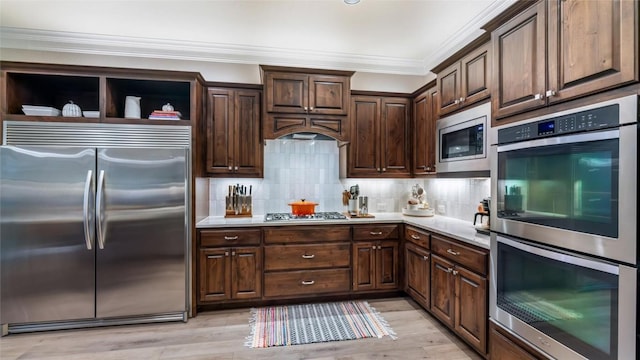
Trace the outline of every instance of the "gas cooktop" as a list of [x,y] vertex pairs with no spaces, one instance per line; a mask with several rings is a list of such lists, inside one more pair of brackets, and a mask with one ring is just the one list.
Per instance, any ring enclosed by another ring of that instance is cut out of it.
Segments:
[[265,215],[265,221],[269,222],[274,221],[288,221],[311,220],[342,220],[347,218],[344,214],[337,212],[317,212],[312,215],[294,215],[290,213],[269,213]]

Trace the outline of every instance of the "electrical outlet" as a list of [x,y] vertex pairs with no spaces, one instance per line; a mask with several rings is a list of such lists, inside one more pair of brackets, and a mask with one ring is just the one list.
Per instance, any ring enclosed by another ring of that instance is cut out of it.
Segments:
[[380,202],[376,204],[376,207],[377,211],[382,212],[386,211],[386,203],[382,202]]
[[445,212],[446,208],[444,204],[441,204],[437,205],[437,210],[439,214],[445,214]]

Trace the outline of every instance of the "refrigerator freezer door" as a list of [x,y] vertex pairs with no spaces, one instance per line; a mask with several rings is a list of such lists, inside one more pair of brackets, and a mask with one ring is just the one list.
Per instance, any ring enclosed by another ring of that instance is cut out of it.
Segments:
[[1,277],[0,322],[4,324],[17,324],[95,318],[95,252],[93,244],[93,171],[95,167],[95,149],[47,147],[35,146],[29,147],[2,146],[0,150],[0,257]]
[[97,204],[98,238],[97,260],[96,291],[96,317],[103,318],[182,312],[186,311],[186,241],[187,237],[186,198],[187,174],[186,149],[134,149],[104,148],[98,150],[97,174],[104,174],[103,180],[98,180]]

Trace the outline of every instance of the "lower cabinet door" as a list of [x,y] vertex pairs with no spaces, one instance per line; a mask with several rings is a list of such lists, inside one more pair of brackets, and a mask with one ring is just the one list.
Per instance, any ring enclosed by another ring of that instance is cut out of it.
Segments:
[[432,254],[431,261],[431,313],[451,327],[454,328],[454,305],[455,301],[454,284],[454,278],[452,274],[454,265],[447,260],[436,255]]
[[371,242],[353,243],[353,291],[374,290],[376,286],[375,279],[375,269],[376,251],[377,247],[375,243]]
[[535,356],[525,350],[512,341],[505,335],[498,331],[496,325],[491,324],[490,341],[490,352],[491,360],[535,360],[542,359],[545,358],[541,356],[539,357]]
[[376,271],[376,289],[381,290],[392,290],[397,289],[399,285],[399,281],[398,277],[399,273],[399,246],[397,241],[382,241],[377,245],[376,252],[376,263],[375,267]]
[[213,248],[209,249],[201,249],[199,255],[200,259],[199,280],[199,300],[203,302],[212,301],[217,301],[230,299],[231,295],[231,270],[230,249],[226,248]]
[[428,310],[430,307],[430,254],[427,250],[410,243],[406,243],[405,248],[405,291],[415,300]]
[[232,249],[232,298],[237,299],[249,299],[260,298],[262,295],[262,252],[260,247],[251,247],[247,248],[240,248]]
[[455,306],[455,328],[456,332],[481,353],[486,355],[487,343],[487,329],[488,325],[487,304],[487,279],[461,267],[456,267],[453,273],[455,278],[456,289]]

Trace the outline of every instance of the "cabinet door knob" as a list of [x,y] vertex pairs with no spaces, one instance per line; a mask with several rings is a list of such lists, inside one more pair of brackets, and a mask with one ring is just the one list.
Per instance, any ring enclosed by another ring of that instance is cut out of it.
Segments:
[[236,255],[236,253],[234,250],[231,255],[234,256]]
[[545,94],[547,98],[548,97],[551,97],[556,95],[556,91],[554,90],[547,90]]
[[227,250],[225,253],[225,256],[229,256],[229,252]]
[[541,94],[535,94],[534,96],[534,100],[539,100],[543,98],[543,95]]
[[314,280],[308,281],[304,281],[304,280],[300,283],[303,285],[312,285],[316,282]]
[[451,254],[452,255],[456,256],[460,255],[460,252],[457,252],[451,249],[447,249],[447,253]]
[[454,104],[458,105],[460,102],[459,98],[458,100],[457,98],[454,102]]
[[229,166],[228,169],[230,171],[232,171],[233,167],[232,169],[232,166]]
[[376,248],[375,244],[374,246],[373,244],[372,249],[375,250]]
[[377,246],[377,249],[380,250],[381,250],[381,246]]
[[310,107],[310,111],[313,111],[314,109],[314,107]]
[[461,104],[463,102],[466,100],[464,99],[466,98],[462,97],[459,99]]
[[386,172],[386,168],[382,168],[382,171],[385,172]]
[[429,257],[427,256],[423,256],[423,260],[425,261],[429,259]]
[[304,254],[302,256],[303,259],[313,259],[315,256],[315,254],[308,255]]
[[449,273],[450,273],[454,270],[451,268],[447,268],[446,272]]
[[231,241],[232,240],[236,240],[240,237],[236,235],[237,236],[224,236],[224,239],[227,240]]
[[377,171],[380,172],[381,172],[381,168],[377,168]]
[[235,166],[234,170],[237,171],[238,171],[239,167],[237,166]]
[[308,111],[308,107],[306,105],[304,108],[305,111]]
[[454,270],[452,270],[452,272],[453,276],[457,276],[458,275],[458,271]]

